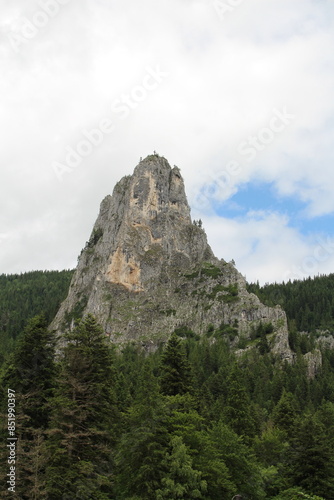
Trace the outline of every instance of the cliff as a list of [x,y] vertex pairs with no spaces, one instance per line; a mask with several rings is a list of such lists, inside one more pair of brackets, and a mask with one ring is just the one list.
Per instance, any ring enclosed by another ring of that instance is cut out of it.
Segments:
[[220,329],[223,335],[229,332],[229,341],[236,347],[241,339],[249,343],[252,333],[261,324],[273,324],[273,331],[266,336],[271,349],[280,359],[292,360],[292,354],[289,347],[285,312],[278,306],[271,308],[263,305],[255,295],[247,292],[245,280],[232,264],[216,258],[208,244],[205,232],[199,225],[192,222],[182,177],[177,167],[171,168],[166,159],[157,155],[150,155],[138,164],[132,175],[122,178],[115,186],[112,196],[108,196],[102,201],[99,214],[90,237],[79,258],[78,265],[72,280],[68,295],[51,325],[59,334],[72,327],[76,319],[87,313],[94,313],[112,342],[122,343],[132,341],[139,343],[149,350],[168,338],[172,331],[181,327],[188,328],[200,336],[213,329]]

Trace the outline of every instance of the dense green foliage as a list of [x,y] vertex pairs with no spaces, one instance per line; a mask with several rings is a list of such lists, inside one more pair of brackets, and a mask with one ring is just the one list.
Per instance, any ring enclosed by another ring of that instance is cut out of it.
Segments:
[[47,498],[51,500],[58,500],[65,493],[73,499],[79,494],[79,499],[92,498],[102,500],[110,498],[108,493],[111,489],[111,475],[112,463],[110,457],[114,439],[113,430],[118,419],[115,403],[114,385],[113,353],[105,338],[103,331],[94,318],[90,315],[66,336],[67,341],[60,364],[60,372],[53,398],[49,400],[52,407],[49,437],[47,444],[48,453],[45,477]]
[[[65,282],[70,279],[71,272],[57,274],[37,273],[30,283],[23,286],[27,277],[2,277],[11,297],[17,297],[9,312],[15,320],[25,322],[38,308],[46,314],[30,318],[23,330],[2,329],[7,338],[18,336],[13,351],[3,364],[0,383],[2,420],[1,439],[5,444],[7,436],[7,389],[16,390],[17,484],[14,496],[6,490],[7,451],[4,445],[0,452],[2,486],[0,498],[55,500],[161,500],[184,499],[231,500],[234,495],[241,494],[245,500],[334,500],[334,351],[322,348],[323,367],[313,379],[309,379],[303,354],[315,341],[316,335],[299,335],[298,328],[315,333],[315,329],[327,327],[332,332],[332,310],[326,317],[325,309],[332,301],[331,276],[280,285],[248,286],[267,303],[289,304],[290,341],[296,348],[295,364],[278,365],[265,342],[267,334],[272,331],[272,324],[262,324],[250,334],[259,347],[236,357],[229,347],[237,332],[237,325],[210,326],[206,335],[200,337],[185,326],[178,328],[166,345],[161,345],[155,353],[145,354],[139,346],[128,344],[115,351],[93,316],[86,317],[69,333],[63,346],[59,346],[55,358],[55,340],[46,327],[65,293]],[[39,297],[53,281],[54,297]],[[311,321],[306,325],[298,319],[304,312]],[[26,308],[25,300],[31,300],[32,309]],[[316,293],[324,300],[317,306]],[[5,303],[10,304],[2,291]]]
[[[43,455],[43,448],[46,438],[46,434],[50,424],[50,410],[49,401],[53,394],[57,369],[54,359],[54,342],[53,335],[48,331],[46,318],[42,316],[38,316],[30,320],[18,342],[15,351],[10,357],[4,368],[1,379],[1,405],[2,413],[6,412],[7,389],[15,390],[15,417],[17,444],[16,476],[17,480],[16,496],[9,495],[9,497],[24,500],[34,498],[43,498],[44,485],[42,479],[45,462]],[[4,447],[0,453],[1,464],[8,463]],[[7,483],[5,475],[8,471],[2,468],[0,476],[3,484]],[[1,427],[1,441],[6,443],[8,435]],[[1,496],[6,496],[4,488]]]
[[248,284],[248,291],[256,294],[260,299],[264,303],[271,306],[278,304],[285,310],[290,323],[299,331],[304,331],[313,332],[317,329],[328,329],[334,332],[334,273],[327,276],[320,276],[303,280],[295,280],[280,284],[267,284],[261,287],[258,283]]
[[34,271],[21,274],[6,275],[4,274],[0,275],[0,366],[8,353],[12,350],[18,335],[23,329],[28,319],[42,313],[44,314],[48,323],[52,320],[59,308],[60,304],[66,297],[73,271]]
[[[172,335],[168,343],[149,356],[133,344],[115,352],[94,317],[88,316],[67,336],[67,341],[55,361],[53,339],[42,316],[30,320],[12,355],[3,368],[2,381],[2,410],[5,411],[6,391],[9,386],[17,392],[18,477],[17,498],[30,499],[164,500],[183,499],[229,500],[238,493],[250,500],[332,499],[334,487],[334,355],[332,351],[323,351],[323,370],[313,379],[308,378],[302,354],[293,365],[277,366],[271,354],[254,350],[238,358],[230,351],[229,344],[217,330],[205,337]],[[4,489],[1,497],[9,497]]]

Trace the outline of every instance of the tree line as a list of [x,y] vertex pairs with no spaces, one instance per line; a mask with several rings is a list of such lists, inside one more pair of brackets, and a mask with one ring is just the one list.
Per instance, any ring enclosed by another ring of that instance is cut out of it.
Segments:
[[334,331],[334,274],[320,275],[313,278],[310,277],[303,280],[297,280],[280,283],[266,284],[260,287],[259,282],[248,284],[248,291],[256,294],[264,304],[271,306],[278,304],[282,306],[287,315],[290,325],[298,331],[315,332],[320,329]]
[[6,488],[8,469],[6,445],[0,451],[1,498],[62,500],[73,499],[155,500],[181,498],[187,499],[228,500],[238,493],[246,500],[263,500],[332,499],[334,488],[334,351],[322,348],[322,369],[314,379],[309,379],[303,354],[313,349],[320,328],[333,332],[333,275],[261,287],[257,284],[247,285],[267,305],[281,304],[288,316],[290,345],[297,354],[294,365],[278,365],[266,345],[267,325],[252,335],[260,338],[258,346],[238,357],[230,350],[229,341],[236,333],[232,325],[211,326],[201,338],[185,326],[175,331],[166,345],[160,345],[156,352],[148,355],[132,343],[116,349],[92,316],[85,317],[68,336],[63,346],[57,348],[54,336],[47,327],[66,295],[73,271],[51,272],[38,271],[19,275],[0,275],[0,335],[2,443],[7,443],[7,388],[16,390],[16,434],[17,438],[16,489],[14,497]]
[[162,500],[183,499],[230,500],[237,493],[250,500],[333,499],[334,485],[334,351],[323,351],[323,370],[313,379],[308,378],[303,356],[299,354],[294,365],[278,365],[269,351],[262,355],[257,348],[237,357],[220,331],[212,330],[200,338],[188,329],[174,331],[168,342],[149,355],[132,343],[115,349],[93,316],[87,315],[65,338],[66,342],[56,348],[54,334],[47,329],[48,321],[42,315],[31,318],[20,336],[13,352],[1,369],[1,409],[3,414],[2,443],[6,443],[6,397],[8,388],[16,392],[16,422],[17,450],[15,494],[6,490],[6,476],[8,469],[5,445],[1,451],[2,498],[62,500],[72,499],[117,500]]
[[6,357],[13,349],[17,338],[22,331],[28,319],[34,317],[35,315],[43,313],[50,323],[59,308],[61,302],[65,299],[73,273],[70,269],[62,271],[35,271],[19,274],[0,274],[0,366]]

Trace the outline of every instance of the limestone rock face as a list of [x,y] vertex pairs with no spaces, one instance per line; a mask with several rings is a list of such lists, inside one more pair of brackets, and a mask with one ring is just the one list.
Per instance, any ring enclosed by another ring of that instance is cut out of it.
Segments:
[[82,252],[68,294],[51,326],[60,334],[73,326],[75,320],[87,313],[93,313],[102,325],[112,341],[120,343],[132,341],[142,344],[146,349],[155,349],[159,342],[166,340],[175,328],[186,327],[201,335],[222,325],[230,325],[236,335],[229,340],[236,345],[242,339],[249,339],[250,332],[261,323],[273,323],[274,331],[267,337],[273,350],[281,359],[292,360],[292,354],[289,347],[285,312],[279,307],[271,308],[263,305],[256,296],[247,292],[245,280],[232,264],[216,258],[208,244],[205,232],[199,225],[192,222],[182,177],[177,167],[171,168],[166,159],[154,154],[141,161],[134,171],[133,175],[122,178],[115,186],[112,196],[108,196],[102,201],[99,214],[90,238]]
[[312,379],[318,374],[322,367],[322,355],[320,349],[314,349],[314,351],[313,352],[309,352],[304,355],[304,359],[306,363],[307,367],[307,371],[308,377]]

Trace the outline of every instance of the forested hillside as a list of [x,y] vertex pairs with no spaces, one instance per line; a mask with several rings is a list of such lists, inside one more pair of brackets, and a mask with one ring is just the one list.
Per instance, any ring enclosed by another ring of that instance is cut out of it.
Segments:
[[261,287],[258,283],[248,285],[248,291],[255,293],[260,299],[264,303],[271,306],[279,303],[285,311],[288,317],[290,325],[293,325],[299,331],[315,332],[318,329],[325,329],[334,330],[334,273],[327,276],[320,276],[303,280],[297,280],[281,284],[267,284]]
[[62,271],[36,271],[19,274],[6,275],[4,274],[0,275],[0,365],[8,352],[12,349],[17,337],[23,329],[28,319],[33,317],[38,314],[44,314],[48,323],[52,320],[64,298],[66,297],[73,271],[66,270]]
[[[11,360],[3,368],[1,380],[2,411],[6,413],[7,387],[16,392],[16,412],[17,460],[15,464],[16,498],[25,499],[163,500],[182,499],[231,500],[237,493],[249,500],[291,500],[323,498],[329,500],[334,499],[334,352],[325,352],[322,372],[313,379],[308,379],[302,354],[293,365],[278,366],[270,353],[262,354],[256,349],[236,358],[220,331],[211,331],[202,338],[193,335],[191,331],[174,333],[167,344],[148,356],[138,347],[129,344],[116,352],[93,316],[88,316],[67,337],[62,356],[55,361],[51,336],[44,318],[38,317],[31,320],[17,344]],[[3,446],[1,461],[5,464],[7,450]],[[2,497],[14,498],[3,488]],[[8,433],[6,428],[2,432],[3,443]],[[4,485],[6,471],[4,467],[1,478]]]
[[[176,330],[166,345],[162,343],[156,352],[149,354],[134,344],[115,347],[93,316],[89,316],[68,334],[61,356],[55,357],[55,339],[47,327],[67,289],[72,271],[28,273],[24,276],[1,276],[1,314],[14,318],[16,328],[3,321],[2,332],[6,339],[17,338],[12,354],[3,364],[0,376],[2,422],[1,438],[4,443],[8,437],[7,390],[15,391],[16,456],[15,469],[15,496],[7,490],[8,452],[5,446],[1,450],[1,498],[56,500],[62,499],[131,500],[167,500],[180,499],[231,500],[234,495],[241,494],[245,500],[271,500],[334,499],[334,351],[322,346],[322,366],[314,378],[309,378],[304,351],[314,347],[318,327],[332,329],[333,313],[327,306],[333,302],[333,275],[281,285],[249,285],[249,290],[258,294],[263,301],[272,304],[281,303],[288,313],[291,339],[296,351],[295,363],[281,365],[262,342],[254,342],[253,348],[237,354],[230,348],[230,336],[234,334],[233,327],[215,329],[212,325],[201,338],[185,326]],[[30,320],[21,333],[18,327],[36,312],[45,313]],[[298,322],[307,311],[311,311],[308,324]],[[309,331],[308,335],[298,333],[297,328]]]

